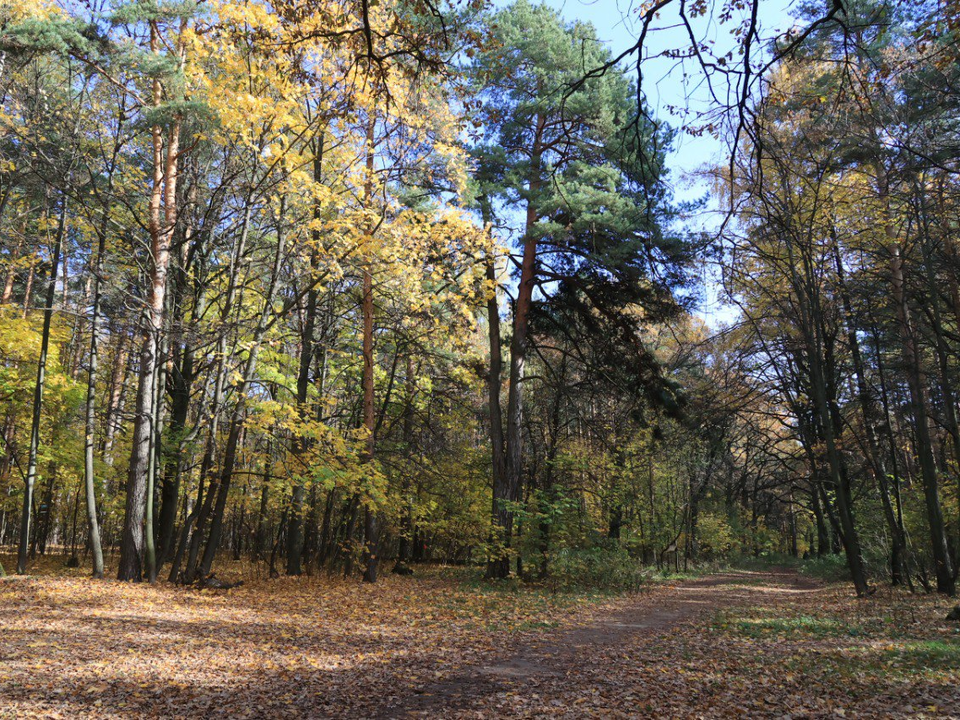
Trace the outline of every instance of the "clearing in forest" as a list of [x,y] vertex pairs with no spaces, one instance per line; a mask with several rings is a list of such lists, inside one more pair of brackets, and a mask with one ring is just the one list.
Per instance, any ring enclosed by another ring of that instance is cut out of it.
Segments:
[[737,714],[781,716],[892,715],[946,717],[960,713],[960,625],[946,621],[947,600],[882,590],[866,600],[853,599],[848,585],[825,585],[790,572],[733,572],[649,587],[638,593],[616,597],[490,587],[435,573],[420,577],[391,577],[374,586],[323,577],[254,582],[227,593],[59,577],[8,578],[0,582],[0,717],[156,716],[335,717],[723,716]]

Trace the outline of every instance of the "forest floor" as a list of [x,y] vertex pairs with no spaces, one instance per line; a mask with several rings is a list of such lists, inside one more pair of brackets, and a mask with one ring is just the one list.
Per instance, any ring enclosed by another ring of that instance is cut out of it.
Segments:
[[855,600],[847,585],[822,584],[791,571],[729,572],[673,583],[653,583],[636,593],[615,596],[488,585],[464,579],[462,574],[426,569],[413,578],[389,576],[375,586],[324,577],[256,580],[231,591],[200,591],[161,584],[151,587],[62,575],[0,579],[0,717],[452,717],[708,717],[750,714],[783,717],[889,716],[960,717],[960,624],[943,620],[952,603],[933,596],[912,596],[883,588],[867,600]]

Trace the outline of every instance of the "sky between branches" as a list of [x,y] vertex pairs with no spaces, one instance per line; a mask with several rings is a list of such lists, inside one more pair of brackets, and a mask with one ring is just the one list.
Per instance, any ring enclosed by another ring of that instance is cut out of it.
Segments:
[[[667,162],[669,173],[668,180],[677,201],[691,201],[707,198],[704,208],[684,219],[685,227],[691,231],[716,229],[721,214],[714,199],[709,198],[709,185],[696,175],[699,169],[729,162],[729,150],[724,143],[706,133],[696,136],[682,131],[687,122],[683,115],[671,112],[671,108],[687,108],[687,119],[717,109],[705,84],[703,72],[694,60],[679,61],[663,55],[671,50],[682,49],[690,45],[687,31],[678,24],[675,11],[669,6],[652,25],[646,41],[642,65],[644,94],[654,117],[679,130]],[[558,10],[567,21],[585,21],[594,25],[600,38],[615,57],[634,45],[639,35],[641,3],[636,0],[545,0],[546,4]],[[717,22],[721,4],[718,0],[709,0],[707,13],[694,24],[700,39],[714,41],[716,56],[728,51],[737,43],[732,34],[740,19],[735,17],[723,25]],[[760,6],[759,20],[762,39],[771,39],[795,23],[792,15],[798,4],[797,0],[764,0]],[[714,270],[707,267],[704,271],[704,300],[698,312],[713,328],[730,321],[736,316],[732,308],[724,305],[718,296],[719,288]],[[511,0],[496,0],[497,7],[509,5]],[[635,70],[636,55],[625,60]],[[727,88],[715,85],[715,90]]]

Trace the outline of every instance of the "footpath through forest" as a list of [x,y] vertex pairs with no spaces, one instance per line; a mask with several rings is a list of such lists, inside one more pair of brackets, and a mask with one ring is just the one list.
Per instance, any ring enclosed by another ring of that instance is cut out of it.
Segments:
[[0,717],[465,717],[723,717],[737,715],[784,717],[886,716],[951,717],[960,713],[960,628],[944,620],[949,603],[934,596],[912,596],[883,589],[867,600],[855,600],[848,585],[828,585],[785,571],[731,572],[670,584],[653,584],[630,596],[602,597],[494,587],[440,575],[389,579],[374,587],[328,578],[261,580],[225,593],[59,577],[8,578],[0,582]]
[[[783,601],[800,594],[815,593],[821,585],[792,571],[770,571],[761,576],[751,573],[722,573],[662,588],[611,610],[587,618],[585,624],[543,636],[542,640],[492,659],[486,664],[465,668],[454,677],[419,690],[417,696],[384,710],[383,717],[421,714],[425,716],[462,711],[490,710],[495,715],[527,715],[542,711],[551,715],[584,711],[626,715],[655,710],[660,706],[650,687],[634,687],[631,681],[632,671],[639,670],[631,660],[645,658],[665,649],[681,626],[701,620],[721,610],[775,599]],[[671,679],[657,678],[656,686],[662,683],[668,705],[675,690]],[[655,671],[669,676],[673,673],[659,658],[652,658]]]

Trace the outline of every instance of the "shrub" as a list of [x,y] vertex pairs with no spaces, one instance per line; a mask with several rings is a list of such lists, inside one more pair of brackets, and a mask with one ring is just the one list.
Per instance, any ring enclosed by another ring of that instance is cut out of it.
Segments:
[[728,520],[723,515],[705,512],[700,515],[697,527],[697,535],[699,542],[701,554],[706,558],[713,559],[724,557],[729,554],[736,544],[737,540]]
[[850,575],[845,554],[837,554],[810,558],[800,563],[800,572],[805,575],[818,578],[828,582],[849,581]]
[[632,557],[625,549],[615,546],[597,546],[585,549],[566,548],[557,551],[552,557],[550,577],[551,585],[558,588],[583,588],[624,591],[636,591],[643,582],[643,568],[639,559]]

